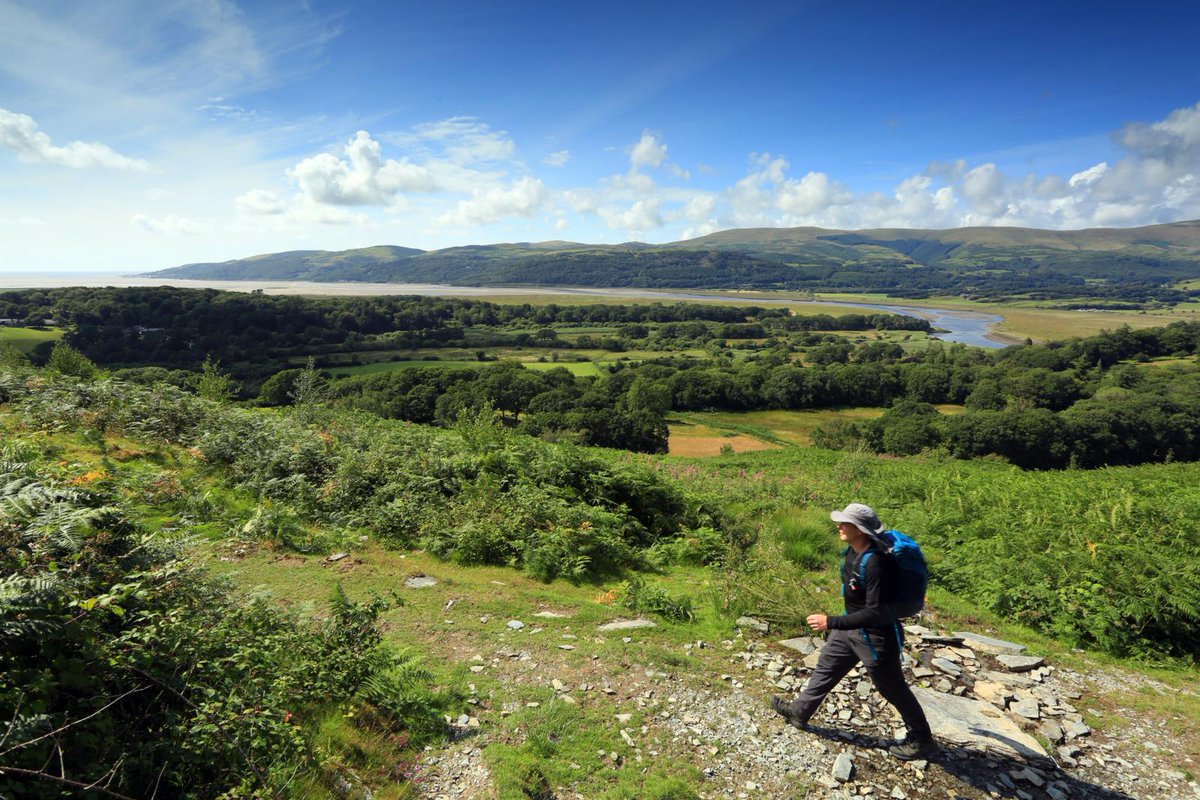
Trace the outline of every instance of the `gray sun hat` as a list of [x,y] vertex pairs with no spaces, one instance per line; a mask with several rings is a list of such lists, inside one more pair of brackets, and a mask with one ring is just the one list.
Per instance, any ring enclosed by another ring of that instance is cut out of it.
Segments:
[[831,520],[838,522],[844,522],[852,524],[869,536],[875,537],[882,533],[884,527],[875,511],[869,506],[859,503],[851,503],[840,511],[831,511],[830,516]]

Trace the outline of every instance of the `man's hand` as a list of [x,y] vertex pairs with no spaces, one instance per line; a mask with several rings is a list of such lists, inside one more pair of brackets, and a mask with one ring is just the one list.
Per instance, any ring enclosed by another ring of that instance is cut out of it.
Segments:
[[824,631],[828,629],[828,619],[827,615],[821,614],[811,614],[806,619],[807,624],[815,631]]

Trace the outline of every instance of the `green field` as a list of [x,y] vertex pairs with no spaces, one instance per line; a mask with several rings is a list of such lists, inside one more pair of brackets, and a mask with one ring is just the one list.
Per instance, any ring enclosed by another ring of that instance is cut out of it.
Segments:
[[50,341],[57,341],[63,337],[65,331],[57,328],[43,329],[38,329],[19,327],[0,327],[0,344],[7,343],[15,347],[23,353],[28,354],[41,344]]
[[437,359],[432,360],[379,361],[367,364],[351,366],[332,366],[327,368],[336,375],[345,375],[356,376],[399,371],[420,368],[437,368],[452,369],[475,368],[486,366],[486,362],[481,362],[477,360],[466,361]]
[[[421,368],[463,369],[489,367],[495,361],[424,359],[423,360],[383,361],[353,366],[334,366],[327,368],[336,376],[357,376]],[[586,376],[597,376],[601,374],[601,364],[588,361],[581,362],[565,361],[558,362],[548,361],[521,361],[522,365],[527,368],[542,371],[547,371],[557,368],[563,368],[575,375]]]
[[[748,437],[762,442],[762,447],[740,447],[733,443],[735,451],[741,452],[788,445],[807,446],[811,444],[811,434],[819,426],[836,420],[859,422],[880,417],[885,410],[881,408],[828,408],[824,409],[755,411],[739,412],[696,412],[673,415],[671,427],[671,453],[677,455],[715,455],[719,450],[720,440],[735,436]],[[963,406],[944,404],[935,407],[943,414],[956,414],[963,410]],[[714,448],[698,440],[714,438],[718,440]]]

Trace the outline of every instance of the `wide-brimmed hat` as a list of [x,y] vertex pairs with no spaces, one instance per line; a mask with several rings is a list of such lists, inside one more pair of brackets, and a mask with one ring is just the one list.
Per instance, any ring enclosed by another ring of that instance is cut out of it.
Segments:
[[851,523],[866,534],[873,537],[877,536],[883,531],[884,527],[875,511],[869,506],[859,503],[851,503],[840,511],[835,510],[830,513],[830,517],[833,521]]

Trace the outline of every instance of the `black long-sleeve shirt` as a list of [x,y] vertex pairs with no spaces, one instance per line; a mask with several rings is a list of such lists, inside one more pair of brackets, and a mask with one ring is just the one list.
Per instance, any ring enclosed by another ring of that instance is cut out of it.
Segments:
[[[848,547],[843,556],[841,573],[845,603],[845,613],[840,616],[828,616],[828,628],[838,630],[845,630],[862,628],[877,629],[884,633],[893,626],[895,618],[885,604],[894,596],[895,579],[895,569],[887,556],[873,547],[859,554]],[[864,582],[860,562],[867,553],[872,553],[866,565]]]

